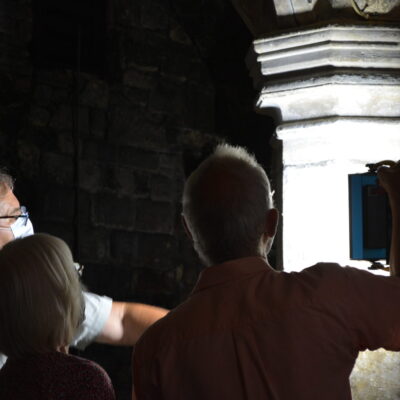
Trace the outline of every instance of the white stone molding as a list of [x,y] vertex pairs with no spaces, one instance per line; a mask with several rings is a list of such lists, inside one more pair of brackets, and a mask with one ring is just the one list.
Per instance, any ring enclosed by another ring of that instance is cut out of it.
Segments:
[[294,71],[298,73],[312,68],[327,66],[345,68],[362,68],[396,69],[400,68],[400,31],[398,27],[366,25],[328,25],[324,27],[305,30],[301,29],[260,39],[254,41],[254,50],[258,55],[257,60],[261,65],[261,71],[264,76],[275,75]]
[[277,123],[307,119],[322,118],[328,118],[336,116],[355,117],[361,116],[382,117],[400,117],[400,74],[391,76],[387,74],[375,75],[364,72],[358,74],[345,72],[326,75],[322,74],[312,77],[293,79],[288,81],[271,83],[263,88],[257,102],[257,107],[262,110],[271,109],[279,110]]

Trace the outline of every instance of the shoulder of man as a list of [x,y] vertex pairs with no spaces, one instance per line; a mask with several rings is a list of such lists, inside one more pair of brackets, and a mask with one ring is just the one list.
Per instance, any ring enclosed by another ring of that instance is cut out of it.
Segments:
[[185,315],[181,313],[181,308],[188,302],[186,300],[175,308],[162,318],[150,326],[139,339],[135,346],[134,351],[137,355],[140,355],[145,358],[152,358],[171,349],[180,342],[182,336],[181,331],[185,326]]
[[340,277],[344,278],[345,276],[344,267],[336,263],[328,262],[321,262],[314,265],[304,269],[298,273],[304,278],[317,279],[333,279],[337,276],[340,280]]

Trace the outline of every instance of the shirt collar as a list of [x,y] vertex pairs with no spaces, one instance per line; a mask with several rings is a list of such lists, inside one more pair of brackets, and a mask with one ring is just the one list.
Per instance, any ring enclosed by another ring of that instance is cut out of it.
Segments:
[[205,268],[200,274],[197,282],[191,293],[191,296],[197,292],[213,286],[225,283],[233,280],[242,279],[247,276],[260,272],[278,272],[273,270],[263,258],[259,257],[246,257],[243,258],[232,260],[220,264]]

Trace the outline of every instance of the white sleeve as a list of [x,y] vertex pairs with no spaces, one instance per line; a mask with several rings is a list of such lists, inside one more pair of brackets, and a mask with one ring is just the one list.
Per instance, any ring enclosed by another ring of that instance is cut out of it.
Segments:
[[112,299],[105,296],[101,296],[88,292],[84,292],[85,308],[85,318],[78,331],[71,345],[72,346],[82,350],[94,340],[102,331],[106,322],[110,315],[112,306]]

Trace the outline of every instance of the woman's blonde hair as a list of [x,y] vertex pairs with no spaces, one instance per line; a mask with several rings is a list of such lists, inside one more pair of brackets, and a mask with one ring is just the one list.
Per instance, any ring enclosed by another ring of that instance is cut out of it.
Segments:
[[83,317],[84,307],[82,288],[75,268],[70,250],[66,243],[60,239],[46,234],[37,234],[8,243],[0,252],[0,351],[9,357],[13,358],[56,350],[58,346],[69,345]]

